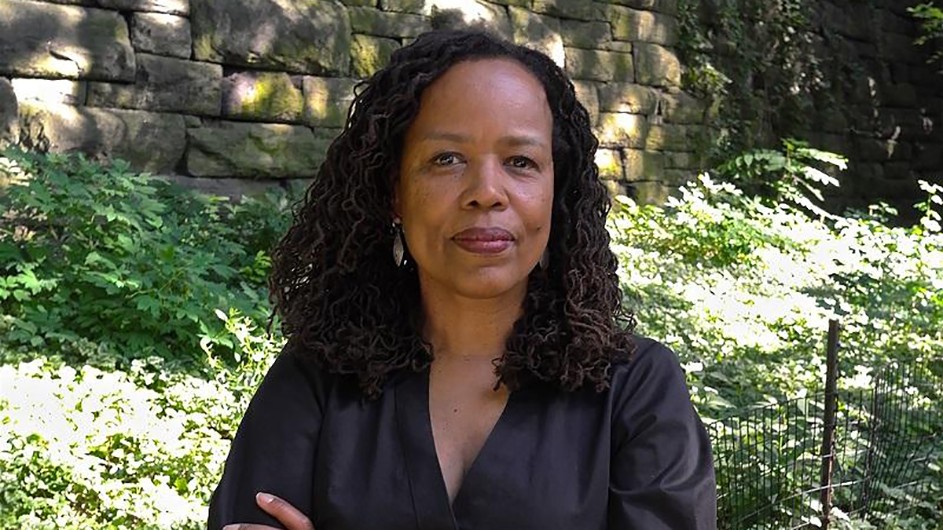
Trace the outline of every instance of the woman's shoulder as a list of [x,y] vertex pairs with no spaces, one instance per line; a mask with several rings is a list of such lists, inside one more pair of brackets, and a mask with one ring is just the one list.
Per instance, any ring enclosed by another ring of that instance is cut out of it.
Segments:
[[626,355],[612,363],[611,370],[612,379],[614,383],[620,380],[636,375],[644,375],[653,371],[658,372],[681,372],[680,362],[674,351],[664,344],[651,338],[633,335],[632,342],[634,346],[633,350]]
[[675,352],[661,342],[645,337],[633,336],[634,349],[626,358],[613,362],[610,371],[610,393],[615,401],[637,401],[644,395],[650,396],[654,395],[677,396],[689,399],[683,370]]
[[289,342],[276,357],[265,376],[261,388],[274,389],[282,393],[290,393],[297,398],[312,399],[320,405],[324,404],[326,397],[339,387],[343,387],[341,377],[326,370],[311,352]]

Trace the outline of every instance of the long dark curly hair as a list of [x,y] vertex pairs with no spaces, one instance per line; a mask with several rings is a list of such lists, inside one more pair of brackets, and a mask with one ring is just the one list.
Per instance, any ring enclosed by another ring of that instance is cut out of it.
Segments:
[[396,267],[392,258],[392,195],[397,176],[405,133],[418,112],[423,90],[457,62],[488,58],[506,58],[517,61],[532,73],[544,87],[553,115],[552,155],[555,172],[555,190],[549,246],[549,267],[531,273],[521,318],[515,323],[503,357],[495,364],[499,381],[513,389],[536,379],[569,391],[591,384],[598,392],[607,389],[611,362],[631,355],[633,316],[622,310],[616,271],[617,261],[609,248],[605,220],[609,207],[608,193],[598,179],[594,156],[598,143],[591,131],[589,117],[564,72],[545,55],[479,31],[443,30],[423,34],[411,44],[394,52],[388,65],[358,85],[345,128],[329,148],[316,178],[295,210],[293,224],[275,249],[269,294],[290,347],[308,355],[332,373],[353,375],[366,398],[379,397],[385,383],[395,372],[427,369],[435,353],[421,335],[423,318],[415,264]]

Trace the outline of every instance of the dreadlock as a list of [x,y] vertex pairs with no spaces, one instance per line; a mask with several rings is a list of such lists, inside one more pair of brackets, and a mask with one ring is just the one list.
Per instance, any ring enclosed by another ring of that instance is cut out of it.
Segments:
[[591,131],[589,117],[564,72],[545,55],[479,31],[441,30],[420,35],[413,43],[394,52],[388,65],[358,85],[345,128],[330,146],[317,177],[295,209],[293,224],[275,249],[269,295],[290,345],[334,373],[354,375],[365,398],[377,398],[389,376],[400,370],[421,371],[429,366],[434,352],[421,336],[422,318],[418,277],[414,262],[398,268],[393,262],[392,200],[405,133],[418,112],[422,91],[452,66],[463,61],[504,57],[519,62],[542,83],[553,115],[552,157],[555,170],[549,268],[531,273],[521,318],[515,323],[503,357],[495,364],[499,381],[512,389],[536,379],[569,391],[591,384],[598,392],[607,388],[611,362],[631,355],[633,316],[622,311],[616,268],[605,225],[609,202],[605,187],[599,182],[594,157],[598,143]]

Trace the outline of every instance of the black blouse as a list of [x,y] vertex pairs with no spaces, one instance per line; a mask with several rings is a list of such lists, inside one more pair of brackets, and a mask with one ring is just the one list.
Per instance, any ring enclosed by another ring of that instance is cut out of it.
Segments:
[[428,371],[401,375],[388,384],[379,400],[364,401],[348,379],[329,375],[287,351],[275,361],[253,399],[235,436],[221,481],[210,502],[209,529],[216,530],[229,523],[259,523],[283,528],[255,505],[254,494],[262,490],[280,496],[310,516],[316,530],[428,530],[515,529],[712,530],[716,528],[716,494],[709,439],[692,406],[679,363],[671,351],[657,342],[641,338],[632,361],[612,366],[610,390],[600,393],[590,389],[568,393],[542,385],[530,385],[510,393],[507,405],[462,482],[451,506],[436,457],[428,407]]

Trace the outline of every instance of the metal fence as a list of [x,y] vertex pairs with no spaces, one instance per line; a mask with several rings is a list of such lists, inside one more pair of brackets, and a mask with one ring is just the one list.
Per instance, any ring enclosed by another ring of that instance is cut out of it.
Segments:
[[943,361],[888,365],[873,373],[871,389],[850,391],[839,389],[837,365],[837,324],[831,331],[825,392],[814,395],[756,408],[707,425],[713,442],[718,485],[718,527],[729,530],[835,528],[842,518],[865,519],[881,529],[888,517],[920,517],[927,521],[939,521],[939,529],[943,527]]

